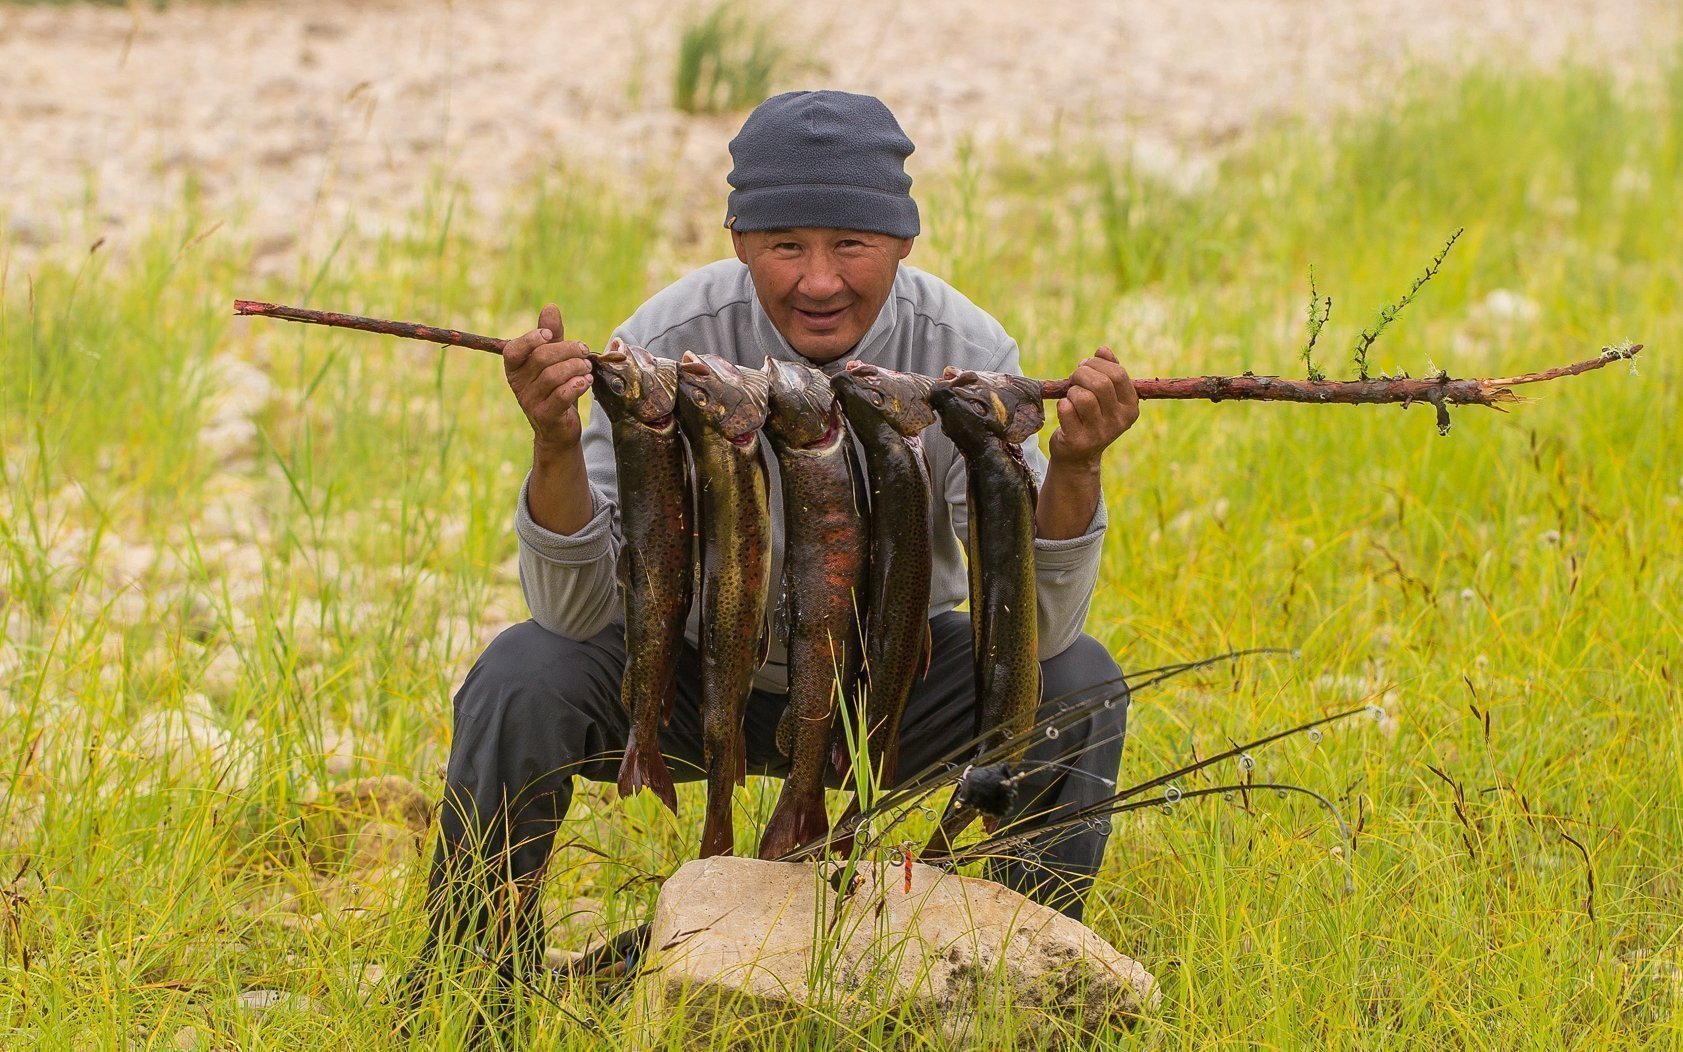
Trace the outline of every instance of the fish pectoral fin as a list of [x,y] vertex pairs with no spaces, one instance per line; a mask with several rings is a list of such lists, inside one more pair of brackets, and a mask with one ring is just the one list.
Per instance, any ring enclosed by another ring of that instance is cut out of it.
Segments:
[[927,678],[932,662],[933,643],[930,623],[925,620],[922,642],[922,667],[920,678]]
[[757,670],[763,667],[769,659],[769,654],[771,635],[769,621],[763,616],[760,625],[755,668]]
[[798,726],[798,720],[793,705],[788,705],[783,712],[776,729],[776,746],[781,754],[786,757],[792,756],[794,742]]

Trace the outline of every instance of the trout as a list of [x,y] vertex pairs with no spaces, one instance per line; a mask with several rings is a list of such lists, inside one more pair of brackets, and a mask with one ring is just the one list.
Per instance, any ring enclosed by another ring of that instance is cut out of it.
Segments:
[[[967,474],[968,556],[974,673],[977,707],[978,754],[987,753],[1033,727],[1040,696],[1034,539],[1037,486],[1022,454],[1021,443],[1041,429],[1044,419],[1039,382],[1003,373],[962,372],[937,384],[928,399],[946,434],[963,457]],[[926,854],[939,855],[977,813],[954,795]],[[1021,749],[1000,759],[1007,767],[1020,758]]]
[[758,856],[775,860],[828,832],[823,779],[837,706],[853,693],[863,659],[859,617],[866,590],[867,522],[854,484],[858,473],[852,443],[827,376],[811,366],[767,359],[771,407],[764,429],[779,463],[784,513],[783,609],[787,626],[788,705],[777,732],[777,746],[790,760],[790,770],[762,839]]
[[866,708],[869,759],[882,786],[895,784],[899,725],[914,680],[927,670],[931,647],[928,611],[932,569],[930,534],[931,483],[918,435],[936,419],[925,398],[936,382],[930,377],[894,371],[863,363],[849,363],[847,370],[831,379],[850,427],[864,449],[871,498],[868,599],[865,636]]
[[676,693],[676,676],[694,579],[689,477],[682,437],[675,419],[677,364],[615,339],[593,361],[593,397],[611,421],[622,538],[616,569],[624,603],[626,660],[620,697],[630,716],[630,734],[618,778],[619,791],[626,796],[646,787],[676,813],[677,798],[671,774],[659,749],[658,727],[670,717]]
[[1045,420],[1038,381],[1003,373],[963,372],[937,384],[927,400],[940,418],[943,430],[964,458],[967,475],[968,545],[973,653],[978,709],[976,733],[982,740],[979,753],[992,749],[1032,726],[1040,696],[1034,544],[1037,485],[1022,455],[1021,443],[1040,430]]
[[767,380],[762,372],[741,369],[716,356],[685,354],[679,365],[678,418],[690,450],[697,477],[699,534],[701,539],[700,634],[703,753],[709,787],[700,857],[732,853],[734,841],[731,805],[734,787],[745,780],[746,760],[743,720],[754,674],[765,658],[768,639],[764,618],[769,587],[771,548],[768,479],[759,433],[767,412]]

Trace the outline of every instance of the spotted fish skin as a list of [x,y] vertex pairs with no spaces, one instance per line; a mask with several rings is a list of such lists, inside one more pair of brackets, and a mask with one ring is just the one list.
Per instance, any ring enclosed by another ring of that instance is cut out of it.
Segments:
[[984,736],[979,752],[991,749],[1032,727],[1040,696],[1034,544],[1037,485],[1023,458],[1020,444],[1044,426],[1044,411],[1039,382],[1003,373],[963,372],[935,385],[928,401],[966,463],[973,660],[978,703],[977,735]]
[[828,830],[823,779],[837,706],[854,690],[863,658],[860,615],[865,600],[868,541],[866,516],[859,503],[852,443],[828,377],[811,366],[770,359],[764,364],[770,387],[770,413],[764,430],[778,461],[784,512],[783,606],[788,630],[788,705],[778,731],[778,746],[790,759],[790,771],[761,841],[759,857],[777,860],[801,845],[822,838]]
[[630,716],[630,731],[617,786],[624,796],[646,787],[676,813],[677,797],[671,774],[659,749],[659,726],[670,716],[694,581],[690,484],[683,439],[676,423],[677,364],[616,339],[592,359],[594,400],[610,418],[615,455],[622,540],[617,569],[625,613],[626,662],[620,697]]
[[732,853],[735,844],[731,809],[734,787],[745,779],[744,713],[754,674],[764,660],[767,642],[764,616],[769,589],[771,546],[768,481],[760,432],[767,413],[768,385],[763,372],[744,370],[717,356],[686,354],[679,364],[678,418],[695,467],[701,556],[700,637],[703,753],[709,789],[700,857]]
[[881,786],[895,783],[900,721],[913,683],[928,667],[930,640],[928,612],[932,566],[930,531],[932,485],[917,436],[936,419],[926,400],[935,383],[933,378],[852,362],[846,371],[831,379],[851,429],[864,450],[871,501],[869,557],[870,565],[865,643],[867,751]]

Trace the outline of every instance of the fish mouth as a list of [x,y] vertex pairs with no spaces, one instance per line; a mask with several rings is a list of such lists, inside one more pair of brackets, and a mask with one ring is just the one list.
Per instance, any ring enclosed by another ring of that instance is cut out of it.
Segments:
[[828,445],[836,440],[843,428],[842,414],[833,409],[829,414],[829,424],[825,433],[815,445],[820,446]]
[[738,446],[743,447],[749,446],[755,441],[759,434],[758,430],[750,430],[739,436],[729,436],[729,441]]

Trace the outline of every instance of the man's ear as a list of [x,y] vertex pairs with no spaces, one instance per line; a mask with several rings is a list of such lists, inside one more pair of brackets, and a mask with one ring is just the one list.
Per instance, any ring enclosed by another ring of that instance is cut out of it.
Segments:
[[910,254],[915,241],[915,237],[901,239],[898,259],[903,260]]
[[740,232],[732,229],[731,234],[734,249],[737,259],[745,265],[748,261],[744,235]]

